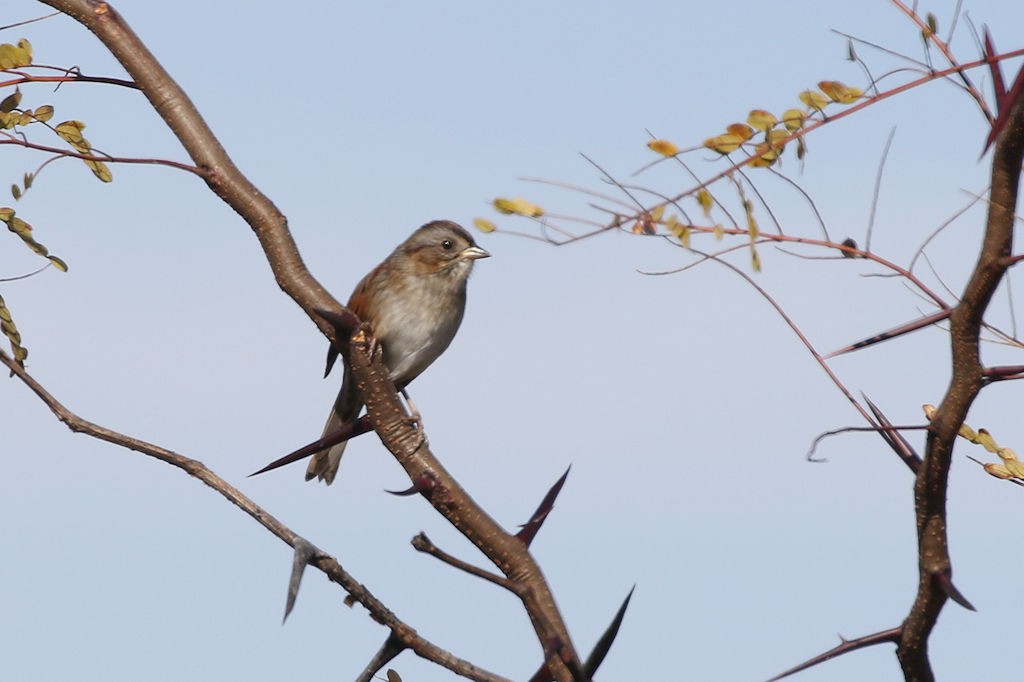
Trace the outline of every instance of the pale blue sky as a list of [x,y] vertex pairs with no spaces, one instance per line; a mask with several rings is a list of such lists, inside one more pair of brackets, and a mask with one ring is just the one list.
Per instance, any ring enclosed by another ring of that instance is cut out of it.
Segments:
[[[435,452],[475,497],[509,530],[526,520],[551,483],[572,463],[565,489],[534,546],[580,649],[588,652],[632,585],[638,586],[617,642],[598,675],[601,680],[763,680],[850,637],[896,626],[912,602],[917,576],[910,474],[876,436],[852,435],[825,442],[826,465],[805,462],[807,445],[819,432],[861,422],[775,313],[740,278],[713,264],[666,278],[636,272],[679,267],[689,256],[663,242],[613,234],[561,249],[501,234],[478,238],[494,256],[475,269],[464,327],[446,355],[411,387]],[[600,189],[599,175],[577,154],[583,152],[621,179],[652,159],[646,129],[689,147],[757,108],[780,112],[822,78],[864,84],[834,28],[919,56],[919,32],[887,3],[545,3],[293,3],[122,0],[116,6],[196,103],[243,171],[284,210],[309,267],[340,298],[418,224],[443,216],[468,226],[494,196],[527,196],[555,212],[591,216],[581,195],[517,180],[531,175]],[[251,480],[244,475],[318,435],[338,382],[320,380],[325,343],[311,323],[278,289],[247,226],[191,175],[157,167],[114,167],[115,183],[102,186],[77,162],[50,165],[17,209],[72,270],[2,285],[31,354],[28,368],[68,406],[86,418],[200,459],[298,532],[331,553],[413,627],[453,653],[515,680],[529,676],[541,655],[526,616],[514,598],[414,552],[407,541],[422,529],[444,549],[479,564],[484,560],[421,500],[382,494],[406,486],[402,472],[372,435],[352,443],[334,487],[304,483],[301,464]],[[5,424],[0,502],[7,556],[0,571],[0,676],[5,680],[341,680],[354,678],[387,634],[318,573],[308,573],[290,621],[280,625],[291,555],[288,548],[205,487],[161,463],[68,433],[17,381],[0,389]],[[937,83],[827,127],[812,136],[803,175],[791,156],[784,167],[815,198],[833,234],[863,241],[878,158],[893,125],[897,130],[876,217],[874,249],[902,264],[937,226],[985,185],[986,163],[976,162],[986,130],[975,107],[949,84]],[[931,641],[936,673],[943,680],[1000,679],[1019,666],[1015,650],[1002,648],[1019,626],[1021,544],[1013,523],[1022,505],[1022,490],[986,476],[959,448],[948,498],[955,581],[980,612],[947,606]],[[758,283],[773,291],[823,352],[917,316],[923,303],[895,280],[861,277],[878,270],[860,262],[804,261],[764,248]],[[850,388],[867,392],[897,423],[921,423],[920,404],[940,401],[948,376],[945,334],[931,330],[831,363]],[[136,93],[99,86],[25,87],[25,102],[54,104],[58,120],[81,118],[94,145],[113,154],[184,159],[182,151]],[[67,19],[56,19],[0,33],[3,43],[28,36],[40,63],[77,65],[90,74],[122,75],[93,37]],[[957,290],[977,247],[982,211],[975,209],[929,251],[946,284]],[[989,428],[1002,445],[1024,449],[1015,384],[984,391],[969,423]],[[851,654],[794,679],[840,681],[901,679],[891,646]],[[964,8],[1007,49],[1018,45],[1024,7],[996,0],[968,0]],[[767,178],[760,185],[792,233],[816,232],[805,202]],[[0,178],[6,186],[42,160],[6,146],[0,156]],[[10,238],[0,256],[0,278],[26,272],[38,261]],[[407,681],[447,680],[451,675],[406,654],[392,664]],[[688,178],[665,164],[637,181],[664,191],[689,187]],[[41,4],[6,2],[0,25],[39,15]],[[953,44],[964,61],[977,55],[963,23]],[[863,47],[859,53],[881,73],[894,62]],[[989,347],[986,359],[1020,363],[1019,353]],[[954,2],[929,3],[945,30]],[[708,154],[692,158],[702,174],[717,167]],[[993,315],[1006,323],[1005,295]],[[504,217],[502,227],[531,228]]]

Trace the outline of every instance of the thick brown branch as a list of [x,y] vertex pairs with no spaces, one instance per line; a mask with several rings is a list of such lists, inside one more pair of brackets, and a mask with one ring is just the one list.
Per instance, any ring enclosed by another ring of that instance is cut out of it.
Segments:
[[548,655],[547,664],[554,678],[560,682],[569,682],[573,678],[568,666],[582,667],[554,598],[540,569],[525,545],[515,536],[507,532],[474,501],[433,455],[421,429],[412,424],[383,365],[379,347],[362,327],[352,338],[350,363],[358,385],[365,398],[367,411],[384,445],[391,451],[413,481],[431,479],[435,484],[424,488],[422,493],[445,518],[488,557],[508,579],[522,591],[522,600],[541,644],[555,640],[560,643],[558,655]]
[[184,91],[171,77],[110,4],[97,0],[39,0],[73,18],[94,33],[125,69],[130,77],[182,144],[212,190],[246,221],[259,239],[279,286],[300,305],[329,338],[333,338],[333,328],[313,312],[317,308],[341,311],[342,307],[307,270],[288,230],[286,218],[237,168]]
[[[279,285],[307,313],[333,343],[349,327],[332,324],[329,316],[342,317],[348,312],[307,271],[281,212],[238,170],[189,99],[109,3],[98,0],[40,0],[70,16],[94,33],[119,61],[201,170],[209,187],[250,225],[260,242]],[[512,581],[524,585],[530,593],[523,601],[542,644],[557,640],[559,654],[547,657],[554,677],[561,682],[573,679],[568,669],[581,667],[553,597],[537,565],[521,542],[506,532],[472,501],[429,451],[418,430],[410,428],[385,367],[379,360],[372,364],[367,353],[353,350],[359,385],[367,398],[367,410],[385,443],[416,481],[429,472],[439,483],[426,494],[435,508],[480,548]],[[408,645],[419,653],[415,644]]]
[[1024,98],[1014,103],[1008,122],[997,140],[993,160],[988,218],[980,256],[960,302],[950,317],[952,376],[947,392],[932,421],[927,441],[925,458],[914,486],[919,548],[919,584],[916,599],[904,623],[897,652],[906,680],[929,682],[935,678],[927,656],[928,637],[948,596],[939,577],[952,575],[946,524],[946,493],[954,441],[970,407],[984,384],[984,369],[980,360],[979,339],[984,314],[993,294],[1005,273],[1013,242],[1013,227],[1024,147],[1024,102]]

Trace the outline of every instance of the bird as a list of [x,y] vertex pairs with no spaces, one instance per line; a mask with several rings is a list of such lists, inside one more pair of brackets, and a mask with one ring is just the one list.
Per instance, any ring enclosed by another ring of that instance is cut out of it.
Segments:
[[[435,220],[420,227],[356,285],[347,306],[363,322],[368,324],[382,350],[384,363],[396,388],[401,391],[440,356],[452,341],[462,321],[466,303],[467,284],[475,261],[492,255],[475,244],[472,236],[458,224],[447,220]],[[365,403],[346,361],[343,381],[323,432],[323,438],[357,418]],[[316,478],[329,486],[336,476],[347,440],[314,454],[305,474],[306,481]],[[325,376],[329,374],[338,354],[333,346],[329,349]]]

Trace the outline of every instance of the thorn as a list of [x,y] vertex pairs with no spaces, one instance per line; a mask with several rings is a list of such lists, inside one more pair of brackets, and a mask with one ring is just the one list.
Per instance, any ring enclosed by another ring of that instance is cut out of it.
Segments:
[[891,430],[892,424],[876,405],[862,392],[862,396],[883,429],[878,431],[894,451],[912,471],[916,476],[922,461],[920,457],[899,431]]
[[428,473],[423,473],[414,480],[413,484],[410,488],[400,491],[384,490],[389,494],[397,496],[410,496],[419,493],[425,495],[433,490],[437,486],[437,482],[436,478]]
[[[333,328],[335,337],[340,345],[347,341],[360,324],[359,318],[347,308],[343,308],[342,313],[316,307],[313,311]],[[324,378],[329,375],[339,355],[344,355],[345,349],[337,347],[332,341],[328,349]]]
[[992,127],[983,147],[982,156],[987,151],[1005,127],[1010,118],[1011,111],[1016,103],[1024,94],[1024,65],[1020,68],[1010,89],[1007,91],[1002,77],[1001,66],[995,59],[996,51],[986,26],[985,35],[984,56],[992,76],[996,102],[996,118],[992,123]]
[[330,344],[328,349],[324,374],[324,378],[327,378],[331,371],[339,355],[339,351],[334,344]]
[[940,590],[945,594],[953,601],[966,609],[977,612],[977,610],[956,587],[953,583],[951,577],[951,572],[946,570],[935,574],[934,573],[933,578],[936,582]]
[[368,416],[364,415],[355,421],[344,425],[336,431],[328,435],[302,447],[272,462],[261,469],[248,475],[248,477],[253,477],[301,460],[341,442],[374,430]]
[[1011,365],[1007,366],[996,366],[983,369],[983,376],[985,380],[991,383],[997,381],[1022,378],[1024,374],[1024,365]]
[[516,537],[528,547],[551,511],[571,469],[571,464],[563,474],[549,490],[527,523],[523,524]]
[[843,354],[885,341],[933,324],[948,318],[952,313],[952,309],[947,308],[913,321],[862,340],[824,356],[823,359],[828,360]]
[[303,538],[296,538],[294,549],[293,565],[289,583],[285,610],[281,625],[284,625],[294,606],[301,581],[305,568],[311,560],[321,554],[317,548]]
[[602,635],[587,658],[584,667],[586,675],[592,678],[608,653],[617,635],[626,611],[636,587],[635,583],[621,605],[611,623]]

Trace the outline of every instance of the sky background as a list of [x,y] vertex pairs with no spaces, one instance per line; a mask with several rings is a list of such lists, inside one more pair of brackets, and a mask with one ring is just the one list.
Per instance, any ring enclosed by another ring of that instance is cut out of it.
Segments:
[[[845,435],[824,442],[819,465],[804,458],[816,434],[861,421],[775,312],[739,277],[715,263],[663,278],[639,274],[678,268],[693,257],[663,240],[611,234],[560,248],[501,233],[477,237],[494,256],[476,266],[463,328],[447,353],[411,386],[435,454],[490,513],[513,532],[567,466],[573,467],[557,505],[533,545],[580,651],[588,652],[633,584],[638,587],[599,680],[763,680],[847,639],[897,626],[913,600],[917,578],[911,475],[875,434]],[[309,268],[339,298],[416,227],[431,219],[493,218],[503,228],[536,232],[533,224],[495,215],[487,203],[496,196],[525,196],[554,213],[597,217],[580,193],[521,180],[526,175],[607,191],[581,151],[618,178],[670,193],[694,184],[676,167],[664,163],[636,179],[629,175],[653,159],[647,131],[691,147],[758,107],[780,113],[822,78],[865,85],[836,29],[920,58],[920,32],[888,3],[664,3],[293,3],[124,0],[114,4],[188,93],[243,172],[283,210]],[[394,498],[381,491],[407,487],[403,472],[372,434],[352,443],[332,487],[303,482],[303,464],[248,480],[245,475],[318,436],[341,379],[321,379],[326,342],[302,312],[280,292],[249,228],[193,175],[161,167],[114,166],[114,183],[102,185],[77,161],[49,165],[16,209],[70,269],[0,285],[30,352],[29,370],[62,401],[85,418],[199,459],[285,523],[328,552],[421,634],[463,658],[513,679],[527,679],[541,659],[532,629],[517,599],[410,549],[409,540],[422,529],[445,550],[482,565],[486,561],[420,498]],[[316,571],[308,572],[290,621],[280,625],[292,551],[215,493],[166,464],[70,433],[17,380],[0,387],[2,413],[0,675],[3,680],[354,679],[387,635]],[[875,221],[873,248],[905,265],[928,235],[986,186],[987,160],[977,161],[987,129],[974,104],[949,83],[934,83],[813,133],[803,169],[789,150],[782,169],[813,197],[833,236],[864,241],[878,161],[895,126]],[[988,476],[964,455],[994,459],[961,441],[949,491],[949,522],[956,583],[979,612],[948,604],[931,639],[932,662],[940,680],[1000,679],[1019,667],[1019,652],[1006,646],[1020,627],[1021,489]],[[861,260],[809,261],[765,247],[757,283],[772,292],[824,353],[929,311],[902,283]],[[865,391],[897,424],[922,424],[921,403],[939,403],[948,380],[948,341],[932,329],[830,363],[851,391]],[[24,87],[24,105],[54,104],[57,120],[81,119],[94,146],[112,154],[188,160],[163,124],[135,91],[86,84]],[[39,63],[80,67],[88,75],[124,75],[92,35],[66,18],[0,32],[2,43],[28,37]],[[928,254],[946,286],[959,291],[976,255],[984,212],[976,206],[932,244]],[[1016,384],[983,391],[968,420],[1011,448],[1024,448]],[[794,680],[901,680],[892,646],[879,646],[832,661]],[[999,0],[967,0],[963,8],[1006,49],[1019,47],[1024,6]],[[761,173],[756,181],[788,233],[818,235],[813,214],[800,194]],[[10,185],[44,158],[6,145],[0,155],[0,179]],[[11,236],[0,254],[0,278],[23,274],[40,263]],[[391,664],[408,681],[451,680],[450,674],[406,653]],[[8,1],[0,25],[31,18],[47,9],[29,0]],[[963,18],[952,43],[963,62],[978,56]],[[857,50],[878,75],[896,62],[862,46]],[[701,176],[722,169],[712,153],[689,157]],[[929,3],[945,36],[954,2]],[[1014,350],[989,345],[988,362],[1022,362]],[[995,301],[991,320],[1010,327],[1005,289]]]

